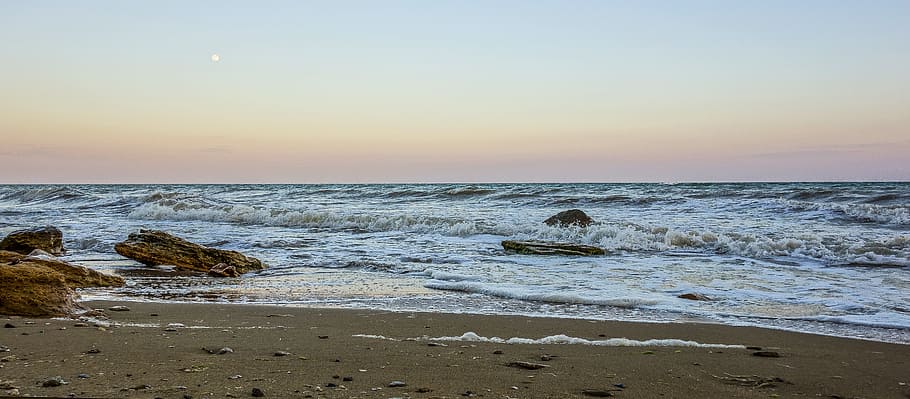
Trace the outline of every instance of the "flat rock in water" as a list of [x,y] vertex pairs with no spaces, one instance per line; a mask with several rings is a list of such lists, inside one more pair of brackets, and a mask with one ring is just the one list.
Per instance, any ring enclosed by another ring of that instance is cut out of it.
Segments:
[[0,243],[0,250],[5,250],[15,252],[22,254],[28,254],[37,249],[44,251],[55,256],[63,255],[65,251],[63,246],[62,233],[60,230],[52,226],[40,227],[15,231],[6,236]]
[[116,252],[123,256],[133,259],[150,266],[165,265],[172,265],[180,268],[208,272],[215,266],[221,264],[234,268],[238,275],[254,270],[259,270],[266,267],[260,260],[247,256],[235,251],[211,248],[190,242],[162,231],[150,230],[141,230],[137,233],[130,234],[126,240],[115,245]]
[[607,254],[602,248],[598,247],[579,244],[533,241],[518,241],[506,240],[501,243],[504,249],[522,254],[539,255],[560,255],[581,256],[604,255]]
[[701,301],[711,301],[711,298],[705,295],[696,293],[686,293],[684,294],[678,295],[678,298],[690,300]]

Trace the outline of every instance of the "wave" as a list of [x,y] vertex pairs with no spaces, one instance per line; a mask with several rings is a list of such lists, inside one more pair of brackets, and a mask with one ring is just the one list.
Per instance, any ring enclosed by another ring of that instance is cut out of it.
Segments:
[[910,225],[910,206],[906,205],[883,205],[871,203],[819,203],[800,201],[786,201],[787,206],[796,211],[823,211],[830,212],[851,221],[865,223],[874,223],[888,225]]
[[[155,203],[143,204],[129,213],[129,218],[147,220],[202,221],[247,225],[260,225],[299,228],[310,228],[362,232],[386,232],[433,233],[449,236],[464,237],[483,234],[515,239],[573,242],[598,246],[608,251],[666,251],[689,250],[754,258],[792,256],[823,260],[834,265],[861,264],[891,266],[910,266],[910,242],[906,236],[900,235],[881,241],[860,240],[847,237],[826,237],[810,234],[792,234],[782,233],[778,236],[765,236],[734,232],[680,231],[664,226],[643,226],[632,223],[614,223],[593,225],[585,228],[573,227],[550,227],[536,221],[515,223],[501,222],[491,223],[456,217],[440,217],[402,213],[394,214],[348,214],[323,210],[309,211],[258,208],[245,205],[213,205],[204,201],[180,201],[165,199]],[[274,243],[281,247],[289,243]]]
[[0,201],[15,201],[21,204],[41,204],[58,200],[73,200],[87,197],[88,194],[80,190],[70,186],[41,186],[10,190],[4,193],[0,193]]
[[427,288],[488,295],[503,298],[540,302],[564,304],[599,305],[626,308],[633,308],[658,304],[660,301],[643,298],[605,298],[591,297],[561,292],[531,292],[524,288],[504,286],[466,280],[454,281],[430,280],[423,285]]

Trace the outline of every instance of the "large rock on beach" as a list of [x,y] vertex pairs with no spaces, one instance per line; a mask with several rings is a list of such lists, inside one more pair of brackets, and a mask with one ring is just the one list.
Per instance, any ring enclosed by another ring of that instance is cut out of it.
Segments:
[[28,254],[37,248],[56,256],[64,254],[64,249],[61,231],[55,227],[51,226],[45,226],[15,231],[11,233],[0,242],[0,250],[12,251],[22,254]]
[[246,256],[236,251],[211,248],[190,242],[162,231],[150,230],[140,230],[140,232],[130,234],[126,240],[115,245],[116,252],[123,256],[133,259],[150,266],[165,265],[172,265],[180,268],[208,272],[215,266],[221,264],[232,267],[240,274],[265,268],[264,264],[258,259]]
[[563,227],[568,226],[576,225],[580,227],[585,227],[594,223],[594,220],[589,217],[586,213],[578,209],[572,209],[570,210],[564,211],[552,216],[544,221],[547,225],[554,226],[554,225]]
[[571,255],[580,256],[605,255],[605,250],[599,247],[579,244],[550,242],[532,241],[516,241],[506,240],[501,243],[505,250],[515,252],[522,254],[539,255]]
[[48,254],[39,252],[31,256],[27,256],[14,252],[0,250],[0,288],[0,314],[33,317],[48,317],[68,315],[82,308],[74,301],[77,297],[76,288],[121,286],[125,283],[119,276],[107,275],[85,267],[73,264],[54,258]]

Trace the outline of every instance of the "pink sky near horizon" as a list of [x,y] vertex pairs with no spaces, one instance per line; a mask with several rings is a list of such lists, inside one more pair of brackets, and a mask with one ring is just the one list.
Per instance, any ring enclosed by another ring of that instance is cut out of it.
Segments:
[[[227,4],[216,18],[189,18],[206,13],[202,6],[166,2],[160,5],[82,4],[43,2],[0,6],[0,37],[12,38],[0,46],[0,183],[217,183],[510,182],[910,180],[910,43],[899,36],[910,32],[910,8],[898,2],[832,10],[820,2],[801,11],[788,9],[783,2],[753,10],[723,9],[693,1],[685,14],[636,4],[581,2],[591,10],[576,12],[556,3],[510,3],[510,17],[481,13],[494,5],[446,3],[416,7],[414,3],[395,3],[354,14],[325,3],[282,3],[273,10],[245,10]],[[369,13],[376,13],[397,24],[374,22]],[[608,15],[622,27],[601,26]],[[805,21],[812,29],[781,23]]]

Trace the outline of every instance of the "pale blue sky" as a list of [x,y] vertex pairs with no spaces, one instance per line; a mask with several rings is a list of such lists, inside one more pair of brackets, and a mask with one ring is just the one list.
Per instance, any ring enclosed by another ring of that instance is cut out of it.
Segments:
[[0,182],[216,182],[517,181],[910,180],[910,36],[910,1],[676,1],[672,2],[544,1],[121,2],[0,2],[0,89]]

